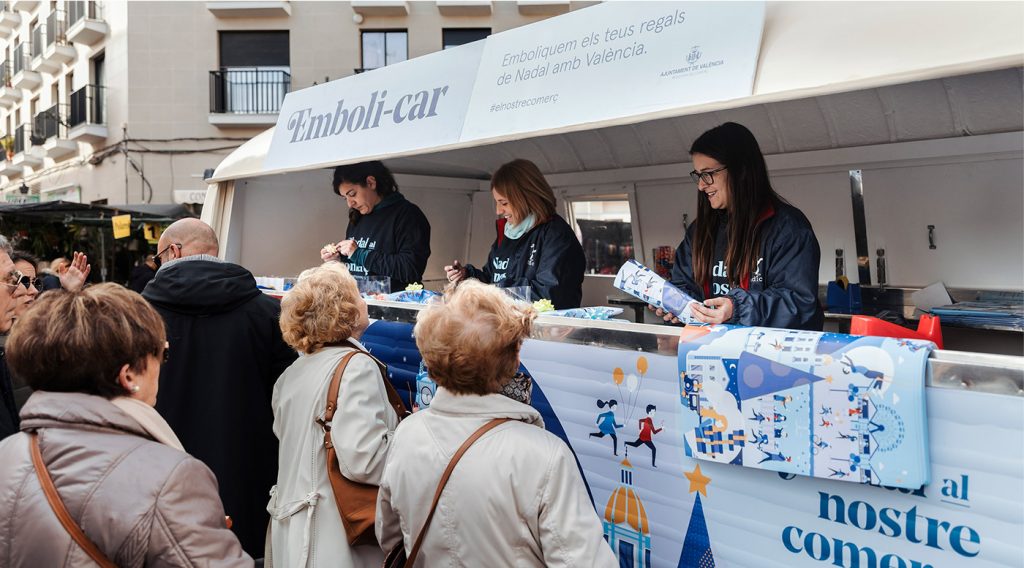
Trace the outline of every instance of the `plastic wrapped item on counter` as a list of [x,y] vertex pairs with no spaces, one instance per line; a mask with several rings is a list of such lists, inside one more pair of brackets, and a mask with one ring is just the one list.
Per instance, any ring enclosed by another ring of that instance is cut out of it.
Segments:
[[375,299],[387,299],[381,297],[391,293],[391,285],[390,278],[385,276],[353,276],[357,284],[359,292],[363,297]]
[[380,295],[375,299],[398,302],[425,304],[429,303],[436,297],[442,296],[439,293],[428,290],[421,289],[419,290],[406,290],[389,294]]
[[575,308],[545,312],[543,315],[549,315],[563,317],[594,320],[607,320],[623,313],[623,309],[619,308],[604,306],[591,307]]

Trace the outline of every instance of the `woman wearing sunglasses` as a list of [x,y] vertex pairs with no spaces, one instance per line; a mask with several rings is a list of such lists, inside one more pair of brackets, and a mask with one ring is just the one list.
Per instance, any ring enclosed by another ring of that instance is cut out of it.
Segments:
[[[819,245],[810,223],[801,211],[784,200],[771,186],[763,156],[754,135],[745,126],[729,122],[708,130],[694,142],[690,150],[694,168],[690,175],[698,188],[698,214],[676,251],[671,283],[704,303],[693,306],[694,317],[701,322],[813,330],[822,330],[823,312],[818,300]],[[671,314],[656,310],[667,321],[676,321]]]
[[15,312],[15,320],[20,319],[30,305],[34,303],[42,287],[42,283],[38,276],[38,266],[39,260],[33,255],[20,251],[15,251],[11,258],[14,263],[19,285],[26,289],[26,293],[18,296]]

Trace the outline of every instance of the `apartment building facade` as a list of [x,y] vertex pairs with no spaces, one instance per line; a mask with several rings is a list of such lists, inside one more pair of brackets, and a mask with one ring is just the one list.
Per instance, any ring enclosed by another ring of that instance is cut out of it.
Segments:
[[4,148],[0,165],[0,202],[17,203],[64,200],[85,203],[130,204],[201,203],[205,192],[204,173],[212,170],[226,154],[246,140],[272,126],[287,92],[399,62],[582,7],[595,2],[454,0],[318,2],[294,1],[141,2],[66,0],[2,2],[0,31],[3,59],[0,67],[0,141]]

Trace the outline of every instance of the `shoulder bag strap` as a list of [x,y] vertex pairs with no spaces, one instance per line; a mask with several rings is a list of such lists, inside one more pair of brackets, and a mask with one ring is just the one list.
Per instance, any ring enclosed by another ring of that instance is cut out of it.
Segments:
[[350,341],[346,343],[358,352],[370,357],[379,368],[381,373],[389,404],[393,409],[398,417],[399,421],[410,415],[410,413],[402,400],[400,396],[391,383],[388,377],[388,366],[376,357],[367,351],[360,348]]
[[84,533],[79,525],[75,522],[62,501],[55,487],[43,460],[39,446],[37,433],[33,432],[29,434],[30,440],[30,448],[33,465],[47,501],[63,526],[72,538],[88,555],[96,563],[103,568],[117,568],[91,540]]
[[455,467],[467,450],[482,436],[495,427],[512,420],[508,418],[497,418],[488,422],[477,430],[461,445],[453,456],[442,476],[435,492],[429,513],[416,539],[406,563],[407,568],[413,566],[422,544],[423,539],[434,515],[442,493]]
[[337,401],[342,377],[349,361],[360,351],[351,351],[342,358],[333,375],[329,386],[326,403],[325,413],[323,419],[317,419],[324,432],[324,444],[327,449],[333,448],[333,444],[331,436],[331,423],[337,409]]

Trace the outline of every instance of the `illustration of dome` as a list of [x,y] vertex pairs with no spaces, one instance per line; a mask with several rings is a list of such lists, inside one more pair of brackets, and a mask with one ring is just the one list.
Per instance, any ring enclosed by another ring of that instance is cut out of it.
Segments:
[[[608,501],[604,517],[606,521],[616,525],[625,523],[640,533],[649,534],[648,518],[643,505],[632,487],[632,467],[627,457],[622,463],[623,484],[614,491]],[[624,480],[628,474],[629,482]]]
[[650,530],[648,517],[642,502],[633,487],[633,466],[626,457],[621,463],[620,478],[620,486],[613,491],[606,505],[603,524],[605,537],[620,560],[620,566],[637,567],[650,567]]

